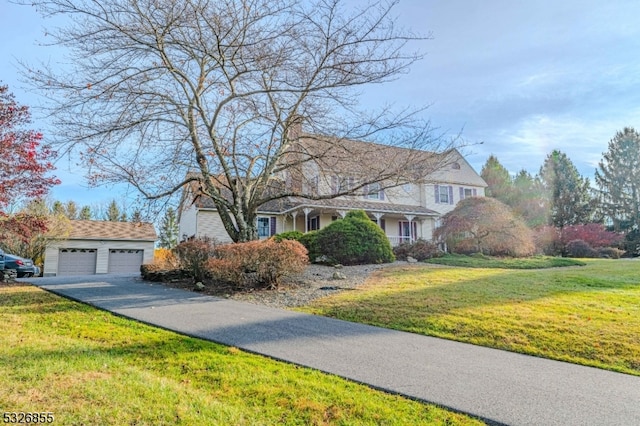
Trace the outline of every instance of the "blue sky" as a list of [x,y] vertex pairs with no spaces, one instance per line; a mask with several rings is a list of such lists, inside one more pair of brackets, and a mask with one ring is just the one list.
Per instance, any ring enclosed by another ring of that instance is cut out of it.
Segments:
[[[466,151],[469,162],[479,171],[489,155],[494,154],[513,174],[524,168],[535,175],[547,154],[556,148],[565,152],[584,176],[591,177],[610,139],[625,126],[640,128],[640,2],[636,0],[593,0],[537,1],[488,0],[477,2],[457,0],[401,0],[396,12],[399,24],[422,34],[431,34],[432,38],[414,46],[426,53],[425,58],[399,79],[385,86],[377,86],[362,94],[363,105],[392,102],[398,105],[431,105],[425,114],[439,130],[453,135],[462,130],[462,136],[471,145]],[[54,63],[60,60],[54,49],[38,47],[36,41],[47,40],[42,31],[45,22],[29,7],[4,2],[0,3],[0,81],[8,85],[21,104],[36,105],[38,96],[25,90],[15,65],[19,59],[32,63],[42,59]],[[81,170],[73,159],[60,159],[57,174],[64,183],[53,190],[52,196],[63,201],[73,199],[82,204],[105,204],[113,198],[123,199],[120,188],[88,189]],[[35,118],[34,126],[46,132],[46,124]]]

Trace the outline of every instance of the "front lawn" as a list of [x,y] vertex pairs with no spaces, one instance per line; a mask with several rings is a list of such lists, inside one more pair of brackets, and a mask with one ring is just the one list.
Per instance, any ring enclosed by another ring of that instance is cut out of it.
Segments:
[[640,375],[640,262],[632,260],[585,260],[583,267],[525,270],[460,267],[422,264],[385,269],[377,272],[360,289],[320,299],[301,310],[322,315],[502,349]]
[[491,268],[514,269],[536,269],[556,267],[579,266],[583,266],[587,263],[576,259],[546,256],[540,256],[525,258],[502,258],[479,255],[468,256],[452,254],[427,260],[427,263],[451,266],[456,266],[476,268]]
[[0,334],[0,406],[5,412],[51,412],[56,425],[87,424],[167,425],[171,424],[202,425],[341,424],[482,424],[477,420],[433,406],[391,395],[329,375],[246,353],[237,349],[187,337],[129,320],[50,294],[30,285],[0,285],[0,322],[4,331]]

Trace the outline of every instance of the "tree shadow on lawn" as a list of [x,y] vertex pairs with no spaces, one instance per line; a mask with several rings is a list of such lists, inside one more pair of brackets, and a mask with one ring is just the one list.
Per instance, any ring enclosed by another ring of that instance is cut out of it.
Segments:
[[574,362],[603,367],[603,362],[612,364],[608,368],[640,375],[639,341],[633,330],[640,325],[640,284],[630,270],[625,270],[615,277],[610,271],[600,272],[593,269],[548,269],[534,271],[482,269],[447,267],[433,268],[417,266],[398,268],[379,272],[370,278],[367,284],[357,292],[329,297],[316,301],[303,310],[336,318],[416,333]]

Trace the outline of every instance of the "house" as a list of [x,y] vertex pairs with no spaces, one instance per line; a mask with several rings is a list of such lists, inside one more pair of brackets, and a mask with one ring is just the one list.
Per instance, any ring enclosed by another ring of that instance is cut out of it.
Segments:
[[139,273],[141,264],[153,261],[155,241],[157,237],[153,224],[138,222],[123,222],[76,220],[71,220],[69,232],[66,238],[55,240],[46,246],[43,276],[96,274],[111,273]]
[[[322,161],[311,163],[302,161],[304,169],[288,168],[285,175],[278,177],[283,185],[294,188],[303,188],[303,192],[317,194],[336,194],[358,187],[357,175],[364,170],[380,178],[380,183],[362,185],[356,195],[342,195],[335,198],[314,200],[300,197],[290,197],[268,202],[260,207],[257,222],[259,237],[264,238],[286,231],[297,231],[306,232],[319,229],[343,217],[351,210],[363,210],[384,230],[392,245],[423,239],[431,240],[439,219],[454,208],[461,199],[474,196],[483,196],[487,184],[456,149],[452,149],[443,154],[436,154],[402,148],[383,146],[366,142],[350,141],[333,146],[324,146],[317,140],[298,151],[312,158],[322,148]],[[198,193],[198,184],[192,184],[185,187],[179,209],[179,231],[182,239],[208,237],[224,242],[231,241],[222,223],[212,199]],[[431,170],[438,170],[426,176],[408,176],[416,167],[416,161],[439,161]],[[374,159],[363,165],[359,159],[368,155]],[[401,173],[405,175],[402,180],[394,180],[395,176]],[[291,160],[293,165],[300,158]],[[311,155],[308,146],[313,146]],[[388,185],[383,182],[398,182]],[[412,161],[412,166],[404,167]]]

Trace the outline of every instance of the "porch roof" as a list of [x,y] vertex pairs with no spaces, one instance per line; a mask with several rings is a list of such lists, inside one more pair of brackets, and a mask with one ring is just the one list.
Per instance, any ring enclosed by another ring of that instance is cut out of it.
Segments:
[[[289,198],[287,206],[282,205],[282,208],[276,212],[280,214],[288,213],[305,208],[325,209],[338,210],[363,210],[369,212],[375,212],[391,214],[395,213],[404,215],[409,214],[423,216],[441,216],[438,212],[426,208],[421,206],[388,203],[360,200],[344,199],[311,200],[300,198]],[[267,205],[260,207],[259,211],[268,211],[275,212],[274,210],[269,210]]]

